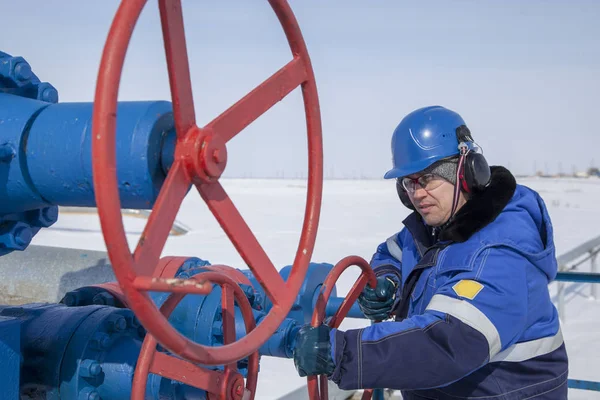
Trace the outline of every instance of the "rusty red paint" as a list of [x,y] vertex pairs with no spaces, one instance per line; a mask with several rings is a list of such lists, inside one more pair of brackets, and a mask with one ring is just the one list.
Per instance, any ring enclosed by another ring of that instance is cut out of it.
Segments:
[[[309,56],[300,29],[286,0],[269,0],[283,28],[291,48],[293,60],[202,129],[196,126],[181,4],[180,0],[160,0],[159,4],[177,136],[174,162],[162,187],[140,241],[132,255],[129,249],[122,220],[116,170],[115,136],[117,95],[126,52],[136,23],[145,4],[145,0],[122,1],[111,26],[102,56],[94,101],[92,150],[94,187],[101,225],[111,263],[128,304],[145,328],[166,348],[185,359],[208,365],[230,364],[251,354],[268,340],[288,314],[304,280],[315,243],[321,207],[323,168],[321,121],[316,83]],[[153,303],[146,290],[160,288],[172,292],[191,293],[195,286],[180,284],[164,287],[165,281],[153,281],[149,278],[161,276],[160,256],[177,213],[191,184],[195,185],[217,220],[275,305],[258,327],[242,340],[216,348],[206,348],[187,339],[173,328]],[[227,161],[226,143],[299,85],[302,91],[307,122],[309,167],[307,198],[302,232],[289,280],[285,283],[218,181]]]
[[[344,271],[352,266],[359,266],[362,272],[335,314],[327,324],[334,328],[338,327],[367,284],[374,288],[376,285],[376,277],[369,263],[364,259],[358,256],[348,256],[339,261],[328,274],[323,284],[316,303],[311,323],[312,326],[317,327],[323,323],[325,316],[326,306],[336,282]],[[323,375],[319,376],[307,376],[309,396],[311,400],[324,400],[328,398],[327,380],[327,376]],[[362,399],[369,400],[372,395],[372,390],[365,390]]]

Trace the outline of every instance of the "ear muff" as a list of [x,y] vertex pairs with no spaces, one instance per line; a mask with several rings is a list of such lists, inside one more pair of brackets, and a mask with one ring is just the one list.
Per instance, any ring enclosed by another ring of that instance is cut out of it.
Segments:
[[[461,187],[465,192],[470,193],[474,191],[480,191],[484,189],[489,185],[491,178],[491,170],[483,154],[474,152],[468,152],[466,156],[462,170],[459,175],[461,183]],[[474,142],[469,129],[465,125],[461,125],[456,130],[456,134],[458,142]]]
[[476,191],[480,191],[486,188],[490,182],[491,176],[490,168],[484,156],[479,153],[469,153],[466,158],[464,168],[464,183],[467,187],[469,192]]
[[396,187],[398,195],[402,203],[408,208],[412,210],[416,210],[415,209],[406,191],[402,185],[400,179],[396,179]]

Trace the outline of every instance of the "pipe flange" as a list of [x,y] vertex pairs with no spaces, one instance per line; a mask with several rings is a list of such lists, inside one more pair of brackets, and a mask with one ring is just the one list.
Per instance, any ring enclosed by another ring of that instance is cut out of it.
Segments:
[[118,385],[118,381],[113,383],[114,377],[110,378],[106,375],[115,369],[114,365],[122,361],[123,368],[131,368],[131,376],[133,376],[133,367],[127,358],[125,354],[117,354],[125,348],[134,353],[139,352],[145,332],[131,310],[107,307],[91,306],[99,308],[88,316],[73,334],[73,338],[69,344],[64,356],[61,371],[61,382],[60,393],[67,398],[80,399],[82,395],[85,400],[101,399],[102,393],[112,389],[106,385]]
[[0,93],[6,93],[19,96],[51,103],[57,103],[59,99],[58,92],[50,83],[41,81],[33,72],[30,65],[24,58],[19,56],[15,57],[0,51]]

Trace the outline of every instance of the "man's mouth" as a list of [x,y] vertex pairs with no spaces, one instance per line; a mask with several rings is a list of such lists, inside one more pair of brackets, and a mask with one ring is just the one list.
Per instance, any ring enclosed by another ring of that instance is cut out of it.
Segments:
[[430,212],[433,207],[433,205],[431,204],[424,204],[419,206],[420,211],[425,212]]

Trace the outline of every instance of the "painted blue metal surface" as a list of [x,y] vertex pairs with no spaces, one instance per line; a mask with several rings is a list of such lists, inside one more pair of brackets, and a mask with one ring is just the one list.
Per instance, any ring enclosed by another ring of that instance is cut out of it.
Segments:
[[579,282],[596,283],[600,283],[600,273],[576,272],[558,272],[555,281]]
[[58,218],[58,206],[49,206],[22,212],[5,215],[0,215],[0,256],[15,250],[24,250],[30,243],[33,237],[42,227],[48,227],[54,224]]
[[[223,342],[223,333],[221,309],[221,288],[216,284],[209,296],[188,295],[177,306],[169,318],[170,323],[182,334],[198,343],[210,346],[221,346]],[[318,293],[324,279],[332,268],[331,264],[320,264],[312,263],[295,305],[277,330],[259,350],[260,355],[292,359],[295,336],[301,325],[310,321]],[[83,306],[93,304],[98,304],[124,307],[112,295],[97,287],[84,287],[67,293],[61,302],[73,306]],[[264,291],[256,281],[250,271],[240,271],[253,283],[253,287],[242,285],[253,308],[254,317],[258,325],[267,314],[271,306]],[[204,267],[211,264],[207,261],[193,257],[184,262],[176,276],[180,278],[188,278],[205,270]],[[246,333],[244,324],[239,308],[235,307],[236,339],[242,338]],[[344,298],[332,297],[327,306],[327,316],[333,316]],[[151,292],[150,295],[157,306],[162,305],[169,295],[162,292]],[[364,318],[356,303],[348,316],[356,318]],[[247,360],[241,360],[237,366],[244,375],[247,364]],[[285,277],[289,274],[290,267],[286,267],[279,272]]]
[[[130,310],[103,306],[68,307],[63,305],[45,304],[31,304],[19,307],[0,307],[0,343],[7,343],[5,336],[12,340],[12,348],[20,352],[22,359],[20,370],[20,399],[68,400],[85,399],[125,400],[130,398],[133,374],[145,332]],[[149,399],[167,398],[177,400],[205,398],[205,392],[156,376],[151,376],[146,389]],[[19,386],[18,371],[21,360],[19,353],[13,352],[17,355],[11,373]],[[10,400],[19,399],[18,394],[13,397],[1,397]],[[2,357],[2,367],[6,363]]]
[[[50,106],[43,110],[31,126],[27,141],[27,148],[23,150],[26,158],[31,179],[41,197],[51,204],[70,206],[96,206],[92,184],[92,159],[91,124],[93,103],[67,103]],[[161,166],[162,144],[167,135],[175,136],[171,103],[162,101],[150,102],[119,102],[117,108],[116,157],[120,199],[123,208],[148,209],[152,207],[166,176]]]
[[18,320],[14,318],[0,316],[0,383],[1,397],[11,400],[15,400],[19,399],[20,365],[21,360],[20,343],[20,324]]
[[41,82],[39,78],[33,73],[30,65],[22,57],[16,56],[14,57],[6,53],[0,51],[0,93],[6,93],[22,97],[40,100],[45,102],[54,103],[58,103],[58,92],[52,85],[46,82]]
[[[35,187],[28,174],[28,164],[23,150],[27,145],[27,134],[36,116],[51,104],[22,97],[0,93],[0,142],[5,148],[4,153],[13,153],[13,158],[5,157],[5,161],[0,164],[0,196],[3,200],[0,204],[0,215],[14,213],[49,206],[35,189]],[[56,154],[51,156],[57,158],[63,154]]]
[[[0,215],[21,212],[53,205],[76,206],[96,206],[92,187],[91,124],[93,103],[63,103],[52,105],[35,100],[0,93],[0,120],[2,128],[0,132],[0,142],[10,149],[3,151],[9,154],[12,148],[16,156],[7,162],[3,162],[0,172]],[[170,102],[155,101],[151,102],[119,102],[117,109],[117,140],[116,151],[121,204],[123,208],[148,209],[152,207],[166,175],[162,167],[162,147],[166,137],[174,135],[172,111]]]
[[[2,93],[0,89],[0,145],[2,149],[0,153],[0,222],[0,256],[14,250],[23,250],[28,246],[32,238],[42,227],[51,225],[56,221],[58,208],[44,202],[28,183],[28,176],[22,172],[28,166],[20,152],[23,137],[22,133],[29,129],[31,117],[50,105],[50,103]],[[15,198],[9,197],[9,191],[16,186],[21,194]],[[0,75],[0,82],[7,82],[2,75]]]
[[[600,283],[600,274],[596,273],[580,272],[576,272],[573,271],[569,272],[561,272],[557,273],[555,280],[558,281],[574,282],[595,283]],[[579,380],[573,379],[568,379],[568,386],[569,388],[593,391],[600,391],[600,382],[594,381]]]
[[[311,322],[313,312],[323,282],[333,267],[333,265],[328,263],[310,263],[305,279],[302,285],[297,298],[288,316],[302,324]],[[263,309],[267,312],[272,308],[272,303],[268,298],[260,285],[249,270],[242,271],[252,283],[257,292],[255,301]],[[326,317],[334,316],[344,298],[336,298],[336,287],[331,292],[331,297],[326,307]],[[354,303],[347,317],[356,318],[365,318],[357,304],[358,303]],[[288,265],[279,271],[280,275],[286,280],[288,279],[292,266]]]
[[[92,184],[91,129],[93,103],[58,103],[58,91],[48,83],[41,82],[24,59],[0,52],[0,256],[14,250],[24,250],[41,227],[51,226],[58,218],[58,206],[96,206]],[[171,103],[163,101],[119,102],[117,109],[116,153],[121,204],[123,208],[151,209],[173,160],[175,137]]]
[[569,388],[585,390],[594,391],[600,391],[600,382],[570,379],[568,381],[568,386]]
[[[332,316],[335,314],[341,305],[344,299],[343,297],[333,297],[329,299],[329,300],[326,306],[326,317]],[[356,301],[352,306],[348,313],[346,317],[351,318],[364,319],[365,317]]]

